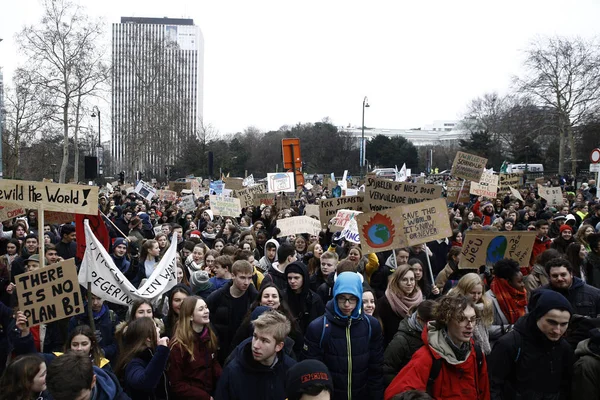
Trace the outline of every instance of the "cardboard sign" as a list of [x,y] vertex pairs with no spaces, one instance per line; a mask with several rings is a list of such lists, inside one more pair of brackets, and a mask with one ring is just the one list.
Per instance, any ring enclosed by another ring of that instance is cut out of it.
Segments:
[[351,219],[346,226],[341,232],[340,236],[344,238],[347,241],[358,244],[360,243],[360,235],[358,231],[358,225],[356,219]]
[[518,262],[520,266],[525,266],[529,265],[532,250],[535,240],[536,232],[521,231],[500,232],[484,231],[478,230],[476,231],[465,231],[466,236],[463,240],[462,253],[459,264],[459,268],[464,269],[477,269],[484,265],[491,266],[503,258],[509,258]]
[[486,171],[482,174],[479,182],[474,182],[471,184],[470,193],[479,196],[483,196],[492,199],[497,197],[498,185],[498,175],[494,175],[492,171]]
[[512,187],[510,186],[509,185],[509,189],[512,195],[513,196],[517,199],[521,201],[524,201],[520,192]]
[[268,193],[286,192],[295,193],[294,172],[285,173],[267,173]]
[[521,179],[523,178],[523,174],[519,173],[500,173],[499,176],[499,182],[498,197],[502,197],[506,195],[511,193],[510,187],[518,188],[521,183]]
[[169,182],[169,190],[176,192],[178,194],[183,190],[188,189],[186,190],[191,190],[191,182],[179,182],[171,181],[173,182]]
[[157,197],[158,197],[160,201],[167,202],[174,202],[177,200],[177,196],[178,196],[177,192],[170,190],[159,190],[157,193]]
[[403,228],[401,207],[397,207],[383,210],[379,212],[369,212],[360,214],[356,216],[361,246],[364,253],[372,253],[395,249],[407,246],[407,242],[403,233]]
[[282,237],[287,236],[294,234],[298,234],[307,233],[311,235],[318,235],[321,231],[321,225],[319,221],[313,218],[305,216],[296,216],[294,217],[286,218],[277,220],[277,226],[281,231],[278,235],[278,237]]
[[241,178],[224,177],[223,180],[224,185],[229,189],[235,190],[239,190],[244,188],[245,187],[243,183],[245,179]]
[[544,187],[538,184],[538,192],[539,196],[545,199],[550,206],[561,206],[564,204],[564,200],[561,187]]
[[7,202],[20,205],[26,208],[39,208],[40,204],[46,209],[50,211],[57,211],[87,214],[93,214],[97,213],[98,205],[98,187],[72,184],[63,184],[27,181],[5,180],[0,180],[0,203]]
[[73,213],[58,212],[50,211],[44,211],[44,222],[52,224],[61,224],[70,223],[75,221],[75,214]]
[[311,217],[317,217],[320,221],[320,210],[318,205],[314,204],[309,204],[305,206],[304,211],[305,215]]
[[482,157],[459,151],[456,155],[451,170],[451,175],[455,177],[476,182],[480,180],[485,168],[487,164],[487,159]]
[[[446,182],[447,198],[447,202],[458,203],[468,203],[470,199],[470,193],[471,181],[460,180],[450,180]],[[460,199],[458,197],[460,192]]]
[[378,211],[403,205],[418,203],[423,201],[442,197],[442,186],[429,184],[416,184],[404,182],[395,182],[390,180],[378,178],[367,178],[365,185],[365,211]]
[[354,219],[356,215],[362,213],[361,211],[347,209],[337,210],[336,216],[332,220],[332,224],[330,228],[332,232],[340,231],[344,229],[352,219]]
[[335,216],[338,210],[343,209],[349,209],[363,211],[363,205],[364,197],[359,195],[357,196],[350,196],[335,198],[323,199],[319,201],[319,207],[320,219],[323,229],[327,229],[329,221]]
[[4,221],[9,220],[13,218],[21,216],[26,214],[26,209],[22,206],[11,204],[4,203],[0,205],[0,221]]
[[214,215],[226,216],[233,217],[237,217],[241,214],[241,210],[240,199],[231,197],[227,197],[214,195],[210,195],[210,207]]
[[150,202],[155,195],[157,191],[152,185],[140,180],[136,186],[135,191],[138,194],[145,199]]
[[30,272],[18,275],[15,280],[19,308],[26,315],[28,327],[71,317],[80,314],[84,311],[83,305],[74,258]]
[[277,212],[282,210],[291,208],[291,199],[290,197],[285,195],[286,194],[279,194],[275,196],[275,201],[274,205]]
[[183,196],[179,206],[186,212],[192,211],[196,209],[196,206],[193,195],[189,195],[187,196]]
[[442,197],[438,199],[431,200],[416,204],[401,207],[401,211],[403,220],[403,231],[409,246],[413,246],[434,240],[447,238],[452,236],[452,229],[450,225],[446,202]]
[[255,196],[266,192],[266,188],[264,184],[244,188],[233,192],[233,196],[239,199],[242,207],[245,208],[253,205],[254,203]]

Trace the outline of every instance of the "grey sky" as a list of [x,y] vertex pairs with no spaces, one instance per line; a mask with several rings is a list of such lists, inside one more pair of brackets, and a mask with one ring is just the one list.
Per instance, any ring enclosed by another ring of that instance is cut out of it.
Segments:
[[[190,17],[202,29],[205,42],[204,119],[222,133],[240,131],[252,124],[262,130],[278,129],[281,125],[318,121],[327,116],[337,125],[360,125],[362,98],[367,95],[372,106],[366,113],[366,126],[385,128],[407,128],[423,126],[439,119],[455,119],[460,116],[469,100],[488,91],[507,92],[512,75],[520,73],[521,52],[536,35],[576,35],[589,38],[596,34],[600,12],[600,1],[588,0],[569,1],[537,0],[493,2],[487,1],[280,1],[106,0],[100,1],[80,0],[91,15],[103,17],[107,23],[119,22],[121,16],[165,17]],[[6,82],[19,60],[13,36],[26,24],[35,23],[41,15],[38,0],[0,1],[0,66],[4,66]],[[108,102],[101,107],[108,110]],[[107,24],[107,42],[110,37]]]

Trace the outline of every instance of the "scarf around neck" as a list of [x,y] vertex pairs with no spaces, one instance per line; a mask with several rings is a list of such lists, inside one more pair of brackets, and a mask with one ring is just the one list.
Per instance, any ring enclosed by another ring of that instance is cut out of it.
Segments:
[[422,293],[420,289],[416,290],[412,295],[408,296],[405,295],[401,297],[398,296],[389,289],[391,288],[386,288],[385,295],[392,309],[397,315],[402,317],[406,317],[410,308],[419,304],[423,301]]
[[501,309],[510,324],[514,324],[522,316],[526,315],[527,297],[526,289],[518,290],[511,286],[506,279],[500,278],[496,278],[491,283],[490,288],[495,295]]

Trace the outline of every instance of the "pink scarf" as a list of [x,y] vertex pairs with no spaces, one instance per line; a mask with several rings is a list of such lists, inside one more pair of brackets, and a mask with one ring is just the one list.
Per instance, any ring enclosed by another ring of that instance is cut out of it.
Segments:
[[398,315],[404,318],[408,315],[408,311],[414,306],[420,304],[423,300],[422,290],[418,289],[410,296],[403,295],[405,296],[400,297],[394,293],[388,288],[385,292],[385,295],[393,311]]

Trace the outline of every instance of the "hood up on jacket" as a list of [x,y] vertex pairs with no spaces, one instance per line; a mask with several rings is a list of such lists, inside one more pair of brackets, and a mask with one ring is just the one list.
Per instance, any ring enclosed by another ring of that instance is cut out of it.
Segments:
[[[279,242],[275,239],[270,239],[266,241],[264,247],[266,252],[267,244],[269,244],[270,243],[275,245],[276,251],[279,247]],[[274,257],[277,258],[277,255]]]
[[335,312],[337,316],[343,319],[348,319],[340,310],[336,299],[339,294],[349,294],[355,296],[358,300],[350,318],[353,319],[357,319],[361,317],[362,309],[362,296],[363,290],[362,285],[362,281],[358,273],[351,272],[342,272],[335,280],[333,292],[333,300],[332,300]]
[[458,360],[454,352],[444,337],[442,330],[437,327],[434,321],[430,321],[427,325],[427,327],[423,329],[422,336],[423,342],[438,355],[451,365],[456,365],[464,363],[469,357],[471,350],[467,353],[464,360]]

